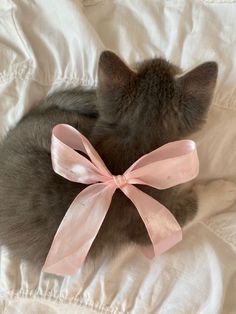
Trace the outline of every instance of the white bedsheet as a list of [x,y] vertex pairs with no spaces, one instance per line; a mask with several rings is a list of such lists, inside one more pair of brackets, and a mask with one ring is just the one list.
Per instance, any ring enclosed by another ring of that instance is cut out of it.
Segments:
[[[201,164],[199,180],[208,180],[220,178],[236,181],[236,31],[236,1],[144,0],[84,0],[0,0],[0,138],[4,136],[9,128],[13,127],[25,113],[50,91],[63,87],[78,85],[96,86],[96,66],[100,52],[105,49],[114,50],[129,63],[155,56],[163,56],[185,69],[206,60],[216,60],[219,64],[219,77],[216,95],[207,123],[203,130],[193,137],[197,141]],[[221,208],[222,212],[190,228],[184,235],[184,240],[170,251],[150,263],[133,247],[122,250],[114,260],[106,259],[98,263],[84,267],[75,276],[62,279],[38,273],[33,267],[12,258],[6,248],[1,247],[0,264],[0,313],[8,314],[21,313],[83,313],[151,313],[174,313],[231,314],[236,313],[236,206],[233,195],[229,196],[227,184],[216,184],[202,190],[200,197],[202,207]]]

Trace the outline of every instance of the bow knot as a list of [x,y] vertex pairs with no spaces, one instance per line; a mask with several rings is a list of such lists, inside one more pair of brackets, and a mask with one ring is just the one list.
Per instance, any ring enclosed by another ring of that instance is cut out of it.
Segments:
[[113,176],[113,181],[114,179],[115,185],[118,186],[116,187],[120,189],[121,188],[127,184],[127,180],[125,176],[126,175],[116,175],[118,176]]
[[[53,168],[56,173],[73,182],[81,183],[89,185],[79,193],[70,206],[57,231],[42,271],[64,276],[74,274],[84,261],[108,211],[114,192],[118,188],[132,201],[145,225],[153,247],[151,251],[144,248],[143,252],[148,258],[152,252],[157,256],[171,248],[183,238],[181,228],[175,218],[168,209],[156,200],[139,189],[132,184],[147,185],[157,189],[167,189],[195,178],[198,172],[198,160],[195,143],[189,140],[185,140],[169,143],[141,157],[122,175],[113,176],[89,141],[78,131],[71,126],[62,124],[53,128],[52,138],[51,155]],[[85,153],[89,158],[83,157]]]

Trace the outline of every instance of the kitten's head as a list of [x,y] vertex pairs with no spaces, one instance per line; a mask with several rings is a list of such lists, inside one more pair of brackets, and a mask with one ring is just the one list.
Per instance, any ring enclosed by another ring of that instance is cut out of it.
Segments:
[[217,64],[214,62],[206,62],[185,73],[181,74],[177,67],[172,65],[163,59],[157,58],[140,63],[135,70],[130,69],[120,58],[110,51],[106,51],[101,54],[99,62],[98,77],[99,82],[98,89],[98,107],[100,119],[98,124],[102,130],[100,134],[104,134],[104,140],[100,143],[103,147],[112,145],[112,141],[116,141],[116,145],[122,144],[128,146],[134,146],[136,151],[140,151],[140,155],[156,148],[165,143],[183,138],[199,129],[205,119],[213,94],[217,76]]

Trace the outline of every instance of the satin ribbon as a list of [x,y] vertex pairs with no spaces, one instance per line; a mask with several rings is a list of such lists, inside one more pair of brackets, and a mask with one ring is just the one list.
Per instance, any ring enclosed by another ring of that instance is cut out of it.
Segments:
[[[183,140],[169,143],[143,156],[139,159],[121,175],[113,176],[107,168],[99,155],[87,139],[77,130],[67,124],[61,124],[54,127],[52,134],[51,156],[54,171],[61,176],[71,181],[90,185],[80,192],[71,204],[58,229],[43,267],[43,271],[63,276],[75,274],[84,261],[108,211],[115,189],[120,189],[133,203],[137,209],[145,225],[153,246],[155,257],[166,251],[182,240],[182,233],[181,228],[171,212],[159,202],[137,188],[134,184],[147,185],[161,190],[166,189],[191,180],[197,176],[199,168],[198,158],[195,143],[190,140]],[[87,155],[88,159],[75,150],[79,151]]]

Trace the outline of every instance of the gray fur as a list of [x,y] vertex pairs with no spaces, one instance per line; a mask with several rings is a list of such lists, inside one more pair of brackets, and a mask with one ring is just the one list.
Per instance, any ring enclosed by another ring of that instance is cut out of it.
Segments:
[[[85,185],[73,183],[55,174],[52,169],[50,154],[50,143],[52,127],[59,123],[67,123],[80,130],[93,144],[113,174],[121,174],[139,157],[168,142],[185,137],[198,129],[203,123],[210,104],[217,77],[217,65],[213,62],[204,63],[180,78],[176,78],[177,68],[162,59],[149,60],[140,64],[136,72],[131,71],[115,54],[107,51],[102,53],[99,63],[99,84],[97,90],[88,90],[76,89],[54,93],[41,102],[37,109],[32,110],[8,135],[0,148],[0,244],[8,246],[15,255],[39,265],[44,261],[55,233],[70,204],[78,193],[83,189]],[[103,251],[110,252],[119,245],[131,242],[142,244],[150,243],[145,227],[134,205],[120,191],[116,191],[109,211],[90,251],[90,257],[98,256]],[[172,211],[181,225],[193,218],[197,210],[197,199],[193,192],[179,193],[177,188],[163,191],[141,186],[141,189],[160,201]]]

